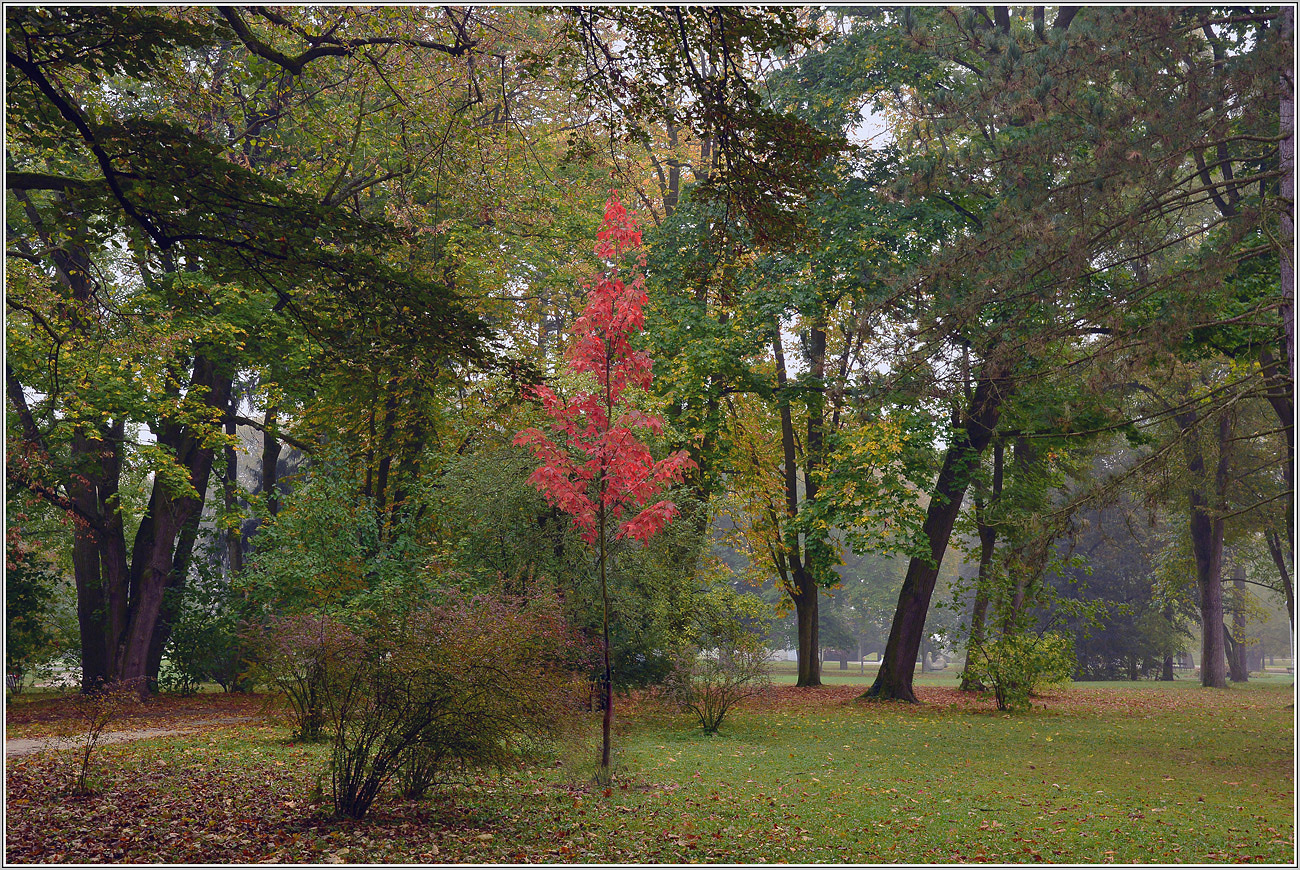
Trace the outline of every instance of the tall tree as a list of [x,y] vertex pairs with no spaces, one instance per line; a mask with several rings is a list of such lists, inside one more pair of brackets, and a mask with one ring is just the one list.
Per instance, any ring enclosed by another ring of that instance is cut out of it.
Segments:
[[[1042,368],[1052,345],[1073,346],[1078,354],[1065,371],[1101,393],[1122,376],[1116,361],[1132,354],[1134,334],[1159,346],[1191,325],[1220,320],[1223,278],[1240,262],[1259,253],[1237,244],[1267,220],[1261,207],[1194,222],[1190,214],[1226,186],[1244,192],[1278,176],[1267,164],[1276,147],[1268,108],[1284,46],[1264,30],[1273,13],[1224,19],[1229,25],[1258,27],[1259,40],[1239,43],[1229,63],[1220,63],[1205,49],[1201,28],[1219,23],[1212,10],[1079,9],[1062,7],[1050,28],[1040,13],[1032,23],[1015,9],[910,11],[900,14],[901,33],[882,38],[908,40],[931,58],[897,107],[911,124],[912,192],[946,203],[967,219],[967,228],[923,264],[907,285],[911,292],[928,294],[916,349],[935,360],[969,358],[974,388],[960,399],[943,466],[933,488],[926,528],[933,552],[909,567],[884,664],[869,695],[914,700],[910,679],[934,576],[979,457],[992,440],[1005,404],[1024,384],[1049,373]],[[1253,168],[1226,181],[1201,178],[1194,157],[1223,140],[1256,157]],[[1252,102],[1260,110],[1250,131],[1231,126],[1241,116],[1225,112],[1220,123],[1205,123],[1215,106]],[[1166,306],[1159,323],[1177,327],[1156,332],[1152,304]],[[1212,95],[1194,86],[1218,69]],[[1167,250],[1182,253],[1150,269],[1151,260]],[[1072,426],[1068,413],[1055,426]]]
[[[73,550],[82,638],[84,689],[112,680],[132,680],[146,693],[160,659],[165,592],[184,584],[237,369],[255,364],[287,325],[343,351],[365,333],[388,347],[421,347],[460,356],[474,355],[483,327],[447,286],[400,269],[392,259],[393,227],[363,218],[236,157],[219,131],[178,117],[166,71],[229,39],[296,76],[323,58],[342,58],[359,46],[333,44],[290,58],[242,29],[160,9],[17,9],[7,15],[10,269],[7,291],[10,310],[6,395],[20,428],[7,477],[68,512],[73,519]],[[137,526],[124,513],[118,496],[125,467],[140,461],[153,472],[152,493]]]
[[[586,543],[596,549],[602,603],[603,717],[600,780],[607,784],[610,776],[613,703],[607,566],[612,542],[626,537],[644,541],[654,535],[678,513],[675,503],[665,500],[647,504],[665,486],[681,479],[691,461],[684,450],[655,461],[634,430],[662,431],[662,420],[637,408],[629,389],[646,391],[650,388],[652,361],[647,353],[632,349],[632,338],[644,327],[645,281],[639,269],[626,282],[620,275],[620,262],[641,247],[641,233],[634,218],[613,195],[607,205],[595,252],[608,266],[590,291],[586,307],[574,326],[574,340],[569,351],[569,373],[591,379],[565,400],[547,385],[538,386],[535,391],[552,423],[558,442],[537,428],[521,431],[514,442],[531,448],[542,464],[529,479],[555,506],[572,516]],[[642,254],[637,265],[645,267]]]

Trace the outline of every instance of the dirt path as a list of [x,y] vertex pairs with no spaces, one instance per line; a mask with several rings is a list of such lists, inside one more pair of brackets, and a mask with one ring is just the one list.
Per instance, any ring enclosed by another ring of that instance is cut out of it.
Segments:
[[[100,744],[116,743],[133,740],[182,735],[193,733],[205,727],[236,724],[258,720],[257,716],[228,716],[217,718],[189,720],[182,727],[150,728],[127,731],[113,731],[102,734],[99,739]],[[5,758],[25,756],[39,751],[50,743],[52,738],[42,737],[40,738],[14,738],[5,740]]]

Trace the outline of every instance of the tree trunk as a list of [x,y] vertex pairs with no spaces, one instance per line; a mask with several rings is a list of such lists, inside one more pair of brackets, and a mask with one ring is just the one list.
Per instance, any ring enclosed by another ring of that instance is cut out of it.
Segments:
[[[119,677],[115,664],[119,644],[129,611],[129,572],[124,527],[118,503],[124,429],[124,422],[120,420],[91,429],[78,427],[70,440],[71,473],[64,483],[72,507],[73,533],[73,564],[82,655],[82,692],[89,692]],[[72,299],[60,310],[77,335],[90,335],[96,330],[94,308],[97,291],[93,276],[98,274],[84,245],[52,238],[43,215],[31,199],[21,192],[14,193],[48,251],[54,274],[69,291]],[[7,364],[7,391],[23,419],[25,441],[41,454],[49,455],[49,449],[27,410],[23,388]],[[83,215],[60,194],[53,196],[54,206],[78,222]],[[48,492],[36,493],[48,498]]]
[[117,422],[91,436],[81,429],[74,433],[71,445],[71,458],[76,471],[69,480],[68,493],[80,515],[73,521],[73,563],[82,658],[82,692],[90,692],[119,677],[115,664],[118,643],[128,617],[129,572],[123,522],[117,503],[121,466],[120,447],[125,426]]
[[[1294,469],[1295,459],[1294,396],[1294,371],[1290,369],[1284,372],[1268,345],[1262,345],[1259,354],[1259,360],[1265,386],[1265,396],[1277,416],[1284,433],[1286,452],[1286,461],[1282,467],[1283,490],[1287,493],[1284,503],[1285,526],[1288,552],[1294,547]],[[1289,614],[1293,609],[1291,603],[1291,573],[1283,567],[1284,588],[1288,597]]]
[[1239,568],[1233,572],[1232,617],[1233,627],[1226,641],[1229,652],[1229,674],[1232,682],[1241,683],[1247,682],[1249,670],[1246,655],[1247,651],[1246,636],[1246,585],[1243,569]]
[[[1292,70],[1287,70],[1281,74],[1280,117],[1280,132],[1282,139],[1279,148],[1281,213],[1279,220],[1279,253],[1282,302],[1279,311],[1285,335],[1284,347],[1287,376],[1294,382],[1296,369],[1294,347],[1294,203],[1295,180],[1294,175],[1294,100]],[[1294,8],[1288,5],[1281,8],[1282,39],[1291,40],[1294,32]]]
[[[992,561],[994,556],[997,536],[996,528],[988,522],[987,511],[999,498],[1002,492],[1004,448],[1000,439],[993,444],[993,477],[990,497],[987,506],[981,498],[976,497],[974,513],[977,531],[981,546],[976,590],[971,619],[970,633],[967,645],[967,662],[969,663],[972,653],[979,649],[984,639],[992,582]],[[967,670],[963,669],[959,690],[968,692],[985,690],[983,684],[968,675]]]
[[1221,520],[1211,520],[1204,514],[1204,506],[1194,503],[1191,524],[1191,535],[1196,565],[1202,627],[1201,667],[1202,671],[1202,686],[1220,688],[1226,687],[1226,652],[1224,642],[1223,608],[1220,578],[1222,561],[1223,529]]
[[[798,637],[798,671],[797,686],[804,687],[820,686],[819,607],[818,588],[808,563],[806,546],[801,547],[798,538],[794,537],[793,546],[787,546],[787,559],[790,569],[791,588],[786,590],[795,606]],[[787,518],[793,519],[799,512],[799,483],[792,413],[787,388],[786,372],[779,321],[772,341],[776,362],[782,431],[783,477],[785,488]]]
[[201,499],[198,511],[191,514],[182,526],[176,541],[169,583],[165,589],[162,604],[149,649],[146,672],[149,691],[156,691],[161,662],[166,644],[170,638],[172,627],[180,615],[184,590],[199,529],[203,503]]
[[798,675],[796,685],[802,687],[820,686],[821,665],[819,631],[819,589],[801,562],[796,559],[791,572],[795,587],[790,596],[795,603],[798,634]]
[[602,485],[601,506],[597,509],[599,542],[599,571],[602,600],[603,699],[604,705],[602,724],[602,745],[600,769],[598,779],[602,785],[608,785],[611,778],[611,762],[612,752],[611,739],[613,710],[612,671],[609,626],[609,604],[607,582],[607,560],[606,515],[603,499],[604,492]]
[[[156,477],[147,511],[143,517],[133,545],[130,576],[130,612],[115,654],[116,678],[134,683],[141,697],[146,697],[157,676],[156,669],[169,629],[163,610],[167,589],[182,587],[185,578],[180,572],[187,571],[194,533],[204,502],[216,450],[204,446],[191,428],[173,424],[158,433],[158,442],[173,449],[177,463],[187,470],[194,495],[175,495]],[[231,383],[230,376],[219,373],[216,363],[199,355],[195,359],[191,390],[206,387],[205,402],[211,407],[226,411]]]
[[272,434],[278,418],[278,406],[271,406],[265,412],[263,424],[263,450],[261,464],[261,491],[265,495],[268,513],[272,516],[278,515],[279,502],[278,462],[281,451],[281,444]]
[[[1174,681],[1175,677],[1174,672],[1174,649],[1168,649],[1163,657],[1161,681]],[[1171,628],[1174,626],[1175,616],[1175,610],[1172,603],[1166,603],[1162,613]]]
[[1279,571],[1285,598],[1290,626],[1293,632],[1295,627],[1294,616],[1294,597],[1292,575],[1287,563],[1278,535],[1270,529],[1266,534],[1266,538],[1269,550],[1275,565]]
[[910,560],[877,678],[864,697],[917,702],[912,687],[914,669],[930,601],[944,555],[970,479],[983,451],[991,441],[1002,405],[1011,391],[1002,372],[995,370],[980,378],[963,428],[955,432],[938,476],[922,530],[930,544],[929,558],[914,557]]
[[[1226,658],[1221,580],[1224,522],[1217,512],[1207,491],[1212,485],[1207,476],[1200,436],[1195,430],[1196,419],[1194,410],[1176,415],[1176,420],[1184,432],[1184,450],[1190,479],[1188,495],[1190,512],[1189,531],[1194,557],[1202,627],[1201,680],[1203,686],[1221,688],[1226,686]],[[1226,457],[1221,452],[1219,469],[1226,472]]]
[[[235,515],[238,502],[238,455],[235,447],[228,444],[224,447],[225,469],[223,484],[223,507],[228,518]],[[227,528],[224,533],[226,549],[228,583],[242,572],[244,551],[240,526],[233,528]],[[231,419],[226,425],[226,435],[232,439],[237,435],[237,424]],[[232,406],[231,413],[235,413],[236,409]]]

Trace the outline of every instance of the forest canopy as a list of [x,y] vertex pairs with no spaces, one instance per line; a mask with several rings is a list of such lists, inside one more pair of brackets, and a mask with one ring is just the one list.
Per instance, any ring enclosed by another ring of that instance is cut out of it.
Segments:
[[[478,593],[545,600],[585,639],[605,636],[608,662],[572,665],[612,689],[663,683],[683,656],[746,633],[797,652],[799,685],[817,686],[830,649],[882,656],[870,697],[914,700],[912,672],[938,649],[966,658],[967,682],[1029,690],[1039,675],[1165,676],[1193,648],[1206,687],[1247,678],[1270,607],[1294,614],[1293,9],[1276,7],[7,7],[6,12],[6,468],[9,673],[70,661],[84,688],[132,680],[141,694],[211,680],[236,689],[255,674],[257,630],[311,613],[365,620],[396,602],[470,601]],[[642,430],[636,453],[670,490],[646,535],[582,525],[531,484],[539,463],[516,434],[564,425],[553,409],[605,379],[578,366],[598,288],[636,271],[637,305],[611,309],[631,377],[610,426]],[[608,201],[627,206],[639,249],[597,244]]]

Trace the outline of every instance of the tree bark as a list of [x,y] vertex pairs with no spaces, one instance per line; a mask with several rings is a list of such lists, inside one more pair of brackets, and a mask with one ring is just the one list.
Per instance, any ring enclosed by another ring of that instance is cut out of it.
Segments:
[[[1294,95],[1293,70],[1285,69],[1281,76],[1281,92],[1279,104],[1281,142],[1279,148],[1279,159],[1282,175],[1280,182],[1279,257],[1281,286],[1283,300],[1279,310],[1285,336],[1284,346],[1286,371],[1293,384],[1296,370],[1294,348],[1294,192],[1295,188],[1294,167]],[[1282,6],[1280,22],[1283,40],[1292,40],[1294,31],[1294,7]]]
[[[1175,677],[1174,670],[1174,650],[1170,649],[1165,654],[1163,658],[1162,667],[1161,681],[1174,681]],[[1174,625],[1175,615],[1175,610],[1172,603],[1166,603],[1162,614],[1171,627]]]
[[1292,574],[1287,562],[1279,537],[1276,532],[1270,530],[1265,534],[1271,557],[1279,571],[1281,582],[1285,597],[1289,621],[1293,632],[1295,627],[1294,614],[1294,596]]
[[[796,537],[794,547],[786,547],[791,584],[787,592],[795,606],[798,637],[798,669],[797,686],[804,687],[820,686],[819,601],[816,579],[809,563],[807,543],[801,547]],[[773,338],[782,431],[783,471],[787,519],[797,517],[799,507],[799,480],[793,421],[789,397],[782,341],[779,321]],[[815,482],[809,490],[810,478],[805,472],[805,499],[815,494]],[[810,412],[809,432],[813,428]],[[810,443],[808,453],[813,450]]]
[[[993,478],[990,496],[987,505],[982,498],[976,497],[974,511],[978,537],[981,545],[976,590],[971,619],[970,634],[967,645],[967,661],[969,662],[972,652],[978,650],[984,639],[987,613],[990,602],[990,590],[992,583],[992,565],[997,539],[997,529],[988,521],[987,512],[998,500],[1002,492],[1004,449],[1001,440],[995,440],[993,447]],[[961,691],[981,691],[985,688],[980,681],[972,679],[964,668],[959,687]]]
[[[228,443],[224,448],[225,470],[223,485],[223,506],[227,517],[235,516],[238,500],[238,455],[235,447]],[[229,528],[224,532],[226,548],[228,582],[242,572],[244,555],[241,527]],[[226,434],[232,439],[237,435],[237,425],[233,419],[226,422]],[[231,414],[237,411],[232,400]]]
[[607,581],[607,562],[606,517],[602,494],[601,505],[598,509],[599,559],[599,568],[602,602],[603,703],[601,768],[600,779],[601,785],[608,785],[610,781],[612,751],[611,738],[613,711],[612,672],[609,626],[609,603]]
[[819,630],[819,588],[803,564],[791,567],[795,587],[790,595],[795,604],[798,635],[798,673],[796,685],[802,687],[820,686],[821,664]]
[[264,412],[263,449],[261,463],[261,491],[265,495],[268,513],[272,516],[277,515],[279,505],[278,463],[282,445],[271,433],[277,424],[278,406],[271,406]]
[[[189,569],[185,538],[186,529],[201,515],[215,454],[214,448],[203,446],[196,432],[186,426],[168,423],[158,434],[158,442],[171,448],[179,465],[187,471],[194,494],[174,494],[156,476],[148,508],[137,532],[132,551],[130,578],[130,611],[115,653],[114,669],[118,679],[133,683],[144,698],[157,678],[156,661],[160,661],[158,632],[164,644],[169,628],[163,616],[164,596],[169,588],[179,588],[185,580],[180,572]],[[231,385],[230,375],[219,372],[217,364],[204,356],[195,356],[191,389],[197,391],[206,387],[204,398],[207,405],[225,412]]]
[[1266,389],[1265,396],[1273,409],[1284,431],[1286,451],[1286,461],[1282,468],[1283,486],[1288,495],[1285,500],[1286,531],[1288,550],[1294,547],[1294,465],[1295,461],[1294,426],[1294,370],[1284,371],[1268,345],[1263,345],[1259,352],[1259,361]]
[[[808,352],[812,382],[808,394],[808,409],[803,481],[805,502],[815,500],[818,493],[817,471],[821,463],[824,446],[825,424],[824,391],[826,336],[825,324],[819,320],[810,327]],[[801,625],[800,631],[809,635],[807,646],[811,652],[809,663],[815,662],[815,672],[809,669],[805,676],[801,665],[801,678],[796,684],[802,686],[817,686],[821,684],[820,675],[821,667],[819,631],[819,569],[827,566],[819,564],[818,555],[822,542],[805,539],[802,564],[795,574],[800,593],[796,601],[796,609],[801,607],[808,615],[809,625]],[[801,640],[801,652],[805,645]]]
[[1231,682],[1240,683],[1247,682],[1249,670],[1246,655],[1246,584],[1243,570],[1239,568],[1234,571],[1232,597],[1232,630],[1228,634],[1225,642],[1229,651],[1229,674]]
[[912,687],[914,669],[930,601],[944,555],[967,488],[983,451],[991,441],[1003,404],[1012,389],[1004,373],[995,366],[979,380],[966,415],[965,425],[955,432],[937,479],[922,530],[930,544],[929,558],[914,557],[910,560],[877,678],[864,697],[883,700],[894,699],[917,703]]
[[[1188,494],[1190,512],[1189,531],[1194,557],[1202,627],[1201,666],[1201,682],[1204,687],[1226,688],[1226,657],[1221,580],[1224,523],[1207,491],[1213,486],[1207,476],[1206,465],[1199,434],[1193,429],[1197,422],[1194,410],[1178,414],[1175,418],[1184,433],[1184,451],[1190,479]],[[1221,444],[1222,450],[1218,466],[1221,473],[1226,472],[1226,444]],[[1226,417],[1222,417],[1221,424],[1226,424]]]
[[79,514],[73,518],[73,561],[79,629],[82,651],[82,691],[90,692],[118,678],[114,663],[119,639],[127,619],[128,610],[129,573],[123,522],[117,501],[121,469],[121,446],[124,429],[122,422],[118,421],[91,435],[83,429],[75,432],[70,446],[74,472],[68,483],[69,495]]

